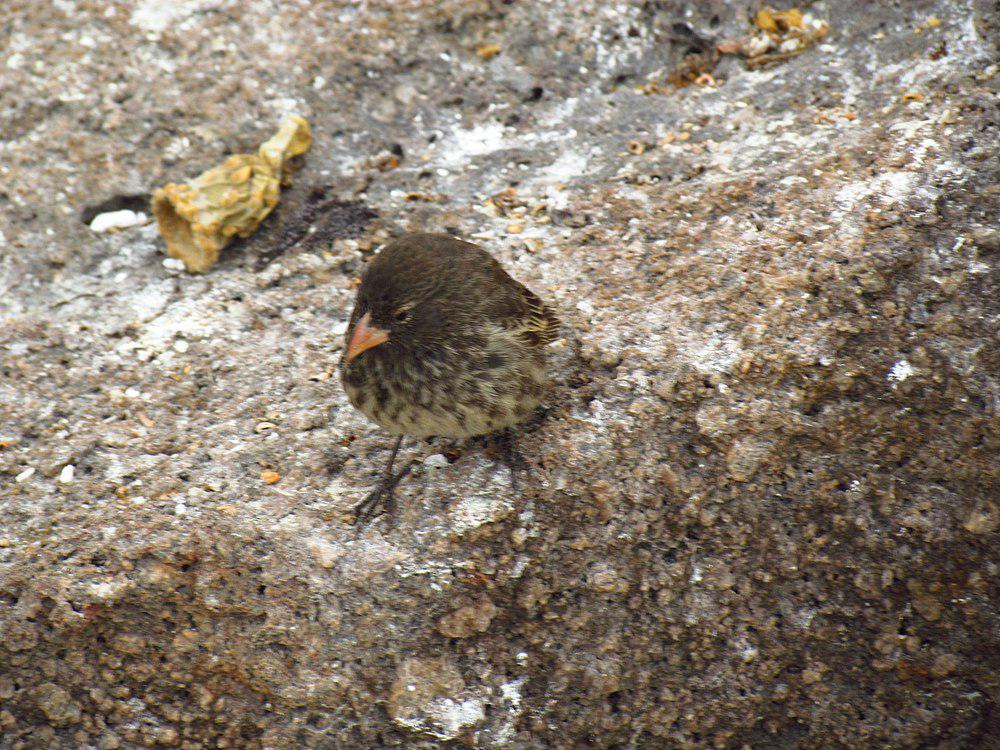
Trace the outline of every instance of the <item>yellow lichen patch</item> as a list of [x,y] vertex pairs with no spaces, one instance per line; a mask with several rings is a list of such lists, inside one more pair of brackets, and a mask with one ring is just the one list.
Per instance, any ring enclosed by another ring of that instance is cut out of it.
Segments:
[[215,263],[222,248],[236,236],[248,237],[278,203],[281,183],[287,182],[287,161],[305,152],[312,145],[309,124],[298,116],[287,120],[273,137],[260,146],[257,154],[238,154],[230,156],[219,166],[205,172],[187,184],[168,184],[152,193],[152,209],[166,243],[168,255],[183,261],[188,271],[198,273],[206,271]]
[[943,24],[940,18],[932,16],[915,28],[915,33],[920,34],[927,30],[935,28]]
[[804,26],[804,18],[802,12],[795,8],[783,11],[778,11],[772,8],[765,6],[758,11],[755,20],[757,26],[763,30],[774,33],[786,32],[790,30],[802,30]]

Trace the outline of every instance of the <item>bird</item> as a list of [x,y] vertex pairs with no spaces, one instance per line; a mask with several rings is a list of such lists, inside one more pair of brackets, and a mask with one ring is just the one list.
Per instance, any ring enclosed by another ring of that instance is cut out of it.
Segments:
[[446,234],[412,233],[385,244],[362,273],[346,334],[340,369],[342,385],[353,406],[387,432],[397,436],[381,479],[371,493],[354,508],[356,522],[393,511],[395,486],[405,477],[413,463],[394,475],[393,466],[404,436],[460,439],[497,433],[510,437],[510,429],[529,420],[543,401],[548,387],[545,346],[558,338],[560,323],[553,310],[525,286],[511,277],[494,257],[481,247]]

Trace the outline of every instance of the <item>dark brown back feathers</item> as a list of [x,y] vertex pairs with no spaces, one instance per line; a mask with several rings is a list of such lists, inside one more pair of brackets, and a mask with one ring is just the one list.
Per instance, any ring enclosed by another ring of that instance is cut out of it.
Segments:
[[[390,317],[403,306],[409,305],[416,309],[423,308],[429,319],[409,321],[413,328],[441,326],[446,320],[435,319],[433,311],[447,309],[449,317],[482,316],[520,334],[530,346],[541,347],[558,337],[559,321],[549,307],[536,295],[509,275],[491,255],[479,247],[444,234],[410,234],[386,245],[370,264],[363,277],[355,313],[371,311],[376,324],[392,327]],[[421,303],[432,301],[429,312]]]

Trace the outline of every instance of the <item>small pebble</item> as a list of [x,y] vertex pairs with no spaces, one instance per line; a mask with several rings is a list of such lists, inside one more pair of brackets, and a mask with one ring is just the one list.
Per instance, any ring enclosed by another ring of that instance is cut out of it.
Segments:
[[444,468],[448,466],[448,459],[442,454],[433,454],[425,458],[423,462],[422,462],[425,469],[430,470],[436,470]]
[[465,638],[486,631],[499,610],[487,597],[478,602],[464,606],[451,613],[440,618],[438,622],[438,629],[443,635],[453,638]]
[[64,466],[59,475],[59,482],[65,484],[69,484],[73,482],[75,474],[75,468],[73,464],[69,464]]
[[959,660],[955,655],[948,653],[944,653],[935,658],[931,666],[930,671],[933,677],[940,678],[946,676],[955,671],[959,664]]
[[20,483],[25,482],[33,476],[35,472],[35,468],[31,467],[21,472],[15,476],[15,482]]
[[105,212],[94,217],[89,226],[92,231],[102,233],[139,226],[146,224],[149,220],[146,214],[129,210],[121,210],[119,211]]

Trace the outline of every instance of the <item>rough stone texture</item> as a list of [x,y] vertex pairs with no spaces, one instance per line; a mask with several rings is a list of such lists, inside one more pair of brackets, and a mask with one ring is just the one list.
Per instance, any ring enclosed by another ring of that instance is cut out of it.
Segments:
[[[997,11],[994,1],[814,2],[807,9],[831,24],[823,43],[777,66],[748,72],[732,57],[719,62],[716,88],[670,88],[669,74],[720,39],[750,32],[751,1],[739,2],[266,2],[225,0],[121,3],[13,0],[0,13],[0,748],[704,748],[983,748],[999,743],[997,568],[997,270],[1000,206]],[[436,458],[401,486],[399,519],[356,532],[343,519],[373,480],[391,441],[350,408],[333,374],[358,270],[384,239],[414,229],[446,230],[479,240],[559,309],[567,334],[553,349],[556,386],[546,418],[520,441],[532,468],[519,493],[479,446],[409,442],[407,456]],[[156,186],[194,176],[228,153],[251,150],[292,111],[310,119],[317,140],[274,216],[202,278],[167,267],[153,227],[97,235],[83,221],[105,207],[135,207]],[[448,639],[437,623],[482,600],[496,606],[483,631]],[[662,94],[635,91],[654,80]]]
[[488,598],[462,606],[441,618],[438,623],[438,629],[443,635],[454,638],[465,638],[486,631],[499,610]]

